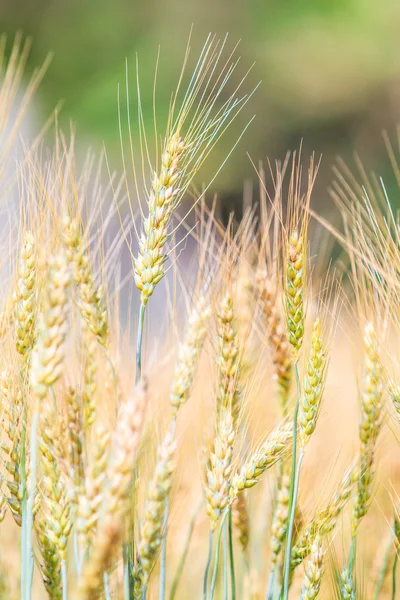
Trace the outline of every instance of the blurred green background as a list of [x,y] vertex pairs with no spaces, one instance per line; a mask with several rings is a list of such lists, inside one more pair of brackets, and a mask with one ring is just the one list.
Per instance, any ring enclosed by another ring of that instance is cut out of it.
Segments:
[[114,164],[120,164],[119,137],[117,114],[117,84],[124,86],[126,57],[129,65],[131,94],[135,94],[135,55],[139,56],[144,112],[150,123],[152,116],[152,86],[158,46],[161,50],[157,92],[159,113],[164,116],[181,67],[191,25],[194,24],[192,39],[193,60],[210,30],[222,36],[228,31],[232,45],[240,38],[241,74],[255,61],[246,85],[249,89],[262,79],[260,86],[219,150],[221,157],[252,115],[258,116],[214,186],[230,206],[240,201],[244,179],[255,176],[247,151],[256,163],[261,159],[283,157],[286,150],[295,148],[303,137],[306,152],[313,150],[324,155],[319,185],[321,199],[329,202],[325,189],[331,177],[330,165],[336,154],[348,159],[356,148],[366,164],[385,174],[388,164],[380,132],[386,127],[394,136],[396,124],[400,119],[400,0],[220,0],[39,0],[0,0],[1,29],[12,36],[19,30],[34,39],[28,68],[38,65],[51,50],[54,56],[37,98],[36,111],[44,116],[63,98],[61,121],[67,127],[71,118],[77,125],[80,142],[98,149],[104,141]]

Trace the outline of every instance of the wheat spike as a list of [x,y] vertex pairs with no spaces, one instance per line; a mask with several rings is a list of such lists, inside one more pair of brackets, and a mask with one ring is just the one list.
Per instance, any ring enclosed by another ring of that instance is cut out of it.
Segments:
[[62,221],[64,242],[70,263],[73,267],[73,278],[76,284],[78,292],[78,305],[82,318],[90,330],[104,347],[108,343],[108,328],[107,313],[105,304],[103,287],[95,285],[90,259],[81,233],[78,221],[65,215]]
[[268,329],[268,339],[272,354],[272,360],[274,367],[274,377],[276,378],[279,388],[282,405],[283,414],[286,415],[288,398],[291,387],[293,376],[293,371],[292,356],[286,330],[279,309],[275,287],[272,281],[268,278],[267,273],[263,270],[259,270],[257,274],[258,287],[265,317]]
[[285,455],[289,450],[289,445],[293,435],[293,427],[291,423],[275,430],[267,439],[260,449],[250,456],[238,473],[232,477],[230,495],[232,501],[245,489],[252,487],[259,481],[263,473]]
[[301,600],[314,600],[318,596],[320,591],[323,572],[323,563],[324,555],[322,539],[318,536],[317,536],[311,548],[310,558],[306,567],[303,587],[301,595]]
[[368,322],[364,329],[364,370],[361,423],[359,428],[360,446],[359,476],[357,484],[357,491],[353,506],[352,523],[353,535],[355,535],[360,521],[368,510],[371,498],[374,466],[374,457],[375,445],[380,429],[382,421],[383,395],[383,371],[379,353],[379,344],[373,324]]
[[14,320],[17,352],[21,355],[26,358],[32,349],[34,344],[35,326],[35,312],[36,308],[35,304],[36,286],[36,259],[34,241],[32,234],[27,230],[24,237],[18,268],[18,277],[14,300],[15,319]]
[[232,414],[228,408],[222,408],[220,413],[217,418],[217,426],[216,435],[213,448],[206,469],[206,483],[204,488],[206,507],[206,511],[210,519],[211,532],[215,530],[222,513],[229,503],[229,481],[232,468],[231,464],[233,452],[233,445],[235,437]]
[[135,568],[133,576],[136,581],[136,589],[140,588],[139,581],[142,586],[147,584],[152,570],[156,561],[163,537],[164,517],[169,494],[172,484],[172,474],[175,467],[174,460],[174,456],[176,445],[173,434],[169,431],[165,437],[158,450],[158,455],[154,474],[148,490],[147,498],[138,551],[139,557],[138,565]]
[[210,310],[203,296],[193,307],[189,317],[184,340],[178,350],[178,354],[173,375],[169,398],[174,414],[176,414],[180,406],[187,401],[197,365],[207,333],[206,325],[210,315]]
[[67,333],[67,321],[66,317],[67,305],[67,290],[70,280],[67,266],[64,255],[60,254],[50,260],[47,282],[43,302],[43,310],[39,317],[37,337],[32,356],[30,376],[32,390],[37,399],[41,400],[45,398],[49,387],[53,385],[60,378],[64,356],[64,343]]
[[326,352],[323,343],[321,331],[321,323],[319,317],[314,321],[311,337],[311,342],[305,371],[302,391],[303,391],[300,402],[299,419],[299,433],[300,441],[304,448],[309,441],[311,436],[315,429],[320,408],[323,393],[326,374]]
[[301,348],[304,335],[304,327],[305,315],[304,298],[306,255],[306,241],[305,236],[297,231],[292,231],[288,239],[285,276],[285,303],[286,321],[288,340],[291,346],[295,356],[297,356]]

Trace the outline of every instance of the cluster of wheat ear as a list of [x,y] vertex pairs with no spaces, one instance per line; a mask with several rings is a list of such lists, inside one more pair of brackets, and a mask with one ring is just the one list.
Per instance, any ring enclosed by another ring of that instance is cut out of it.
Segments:
[[[132,191],[124,152],[121,176],[103,172],[91,156],[81,162],[76,159],[74,135],[66,136],[50,120],[54,147],[40,135],[13,155],[22,117],[43,73],[43,68],[33,76],[22,99],[17,93],[28,49],[18,37],[7,61],[4,43],[0,48],[1,295],[0,300],[0,530],[5,541],[0,547],[0,598],[48,598],[63,600],[181,598],[267,600],[330,598],[395,598],[400,534],[397,436],[400,418],[400,231],[382,181],[360,169],[359,177],[339,162],[330,192],[344,223],[334,227],[309,209],[318,169],[314,155],[307,161],[299,150],[258,173],[259,200],[248,208],[240,221],[232,214],[225,229],[205,195],[215,178],[198,193],[192,183],[218,142],[251,97],[233,84],[237,61],[216,38],[208,38],[184,92],[188,57],[170,106],[168,121],[155,151],[147,140],[139,95],[137,146],[127,116],[135,186]],[[192,262],[179,260],[187,237],[194,239]],[[396,176],[395,150],[388,146]],[[131,271],[126,274],[126,257],[131,258]],[[225,160],[213,170],[216,177]]]

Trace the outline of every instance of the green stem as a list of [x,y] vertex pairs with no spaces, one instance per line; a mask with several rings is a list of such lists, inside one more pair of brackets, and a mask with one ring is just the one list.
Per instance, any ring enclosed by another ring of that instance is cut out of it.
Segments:
[[233,542],[233,526],[232,511],[230,508],[229,513],[229,546],[230,564],[231,586],[231,599],[236,600],[236,592],[235,569],[234,559]]
[[203,583],[203,600],[207,600],[208,582],[209,574],[211,563],[212,558],[213,542],[213,532],[210,531],[209,538],[209,547],[206,566],[205,571]]
[[22,494],[21,508],[22,512],[21,535],[21,598],[25,598],[27,593],[26,590],[26,575],[27,571],[26,544],[27,514],[27,492],[26,469],[26,434],[27,414],[26,407],[24,407],[23,425],[21,435],[21,453],[20,470]]
[[296,381],[296,386],[297,390],[293,426],[292,466],[291,471],[290,492],[288,529],[286,543],[284,567],[284,584],[283,588],[284,592],[283,599],[288,600],[290,577],[291,547],[292,538],[294,525],[294,521],[301,465],[303,454],[301,454],[296,469],[297,441],[297,426],[300,398],[300,384],[297,361],[294,365],[294,370]]
[[220,547],[221,538],[227,516],[229,511],[225,511],[222,517],[217,539],[215,556],[214,563],[214,567],[212,576],[211,587],[210,591],[209,600],[213,600],[217,579],[219,563]]
[[396,594],[396,569],[397,565],[398,557],[397,551],[396,551],[393,563],[392,572],[392,600],[395,600]]
[[123,547],[123,565],[124,587],[124,600],[131,600],[133,597],[133,586],[132,575],[131,577],[133,565],[131,565],[131,561],[129,555],[129,551],[128,544],[124,542]]
[[142,352],[143,332],[144,326],[145,306],[142,302],[140,305],[138,326],[136,346],[136,383],[141,379],[142,361]]
[[159,591],[159,600],[165,600],[166,573],[166,561],[167,539],[168,526],[169,504],[168,499],[167,499],[165,508],[164,513],[164,529],[162,541],[160,561]]
[[111,596],[109,582],[109,576],[107,572],[104,572],[103,578],[104,584],[105,599],[107,600],[111,600]]
[[229,533],[226,522],[224,527],[223,550],[223,556],[224,560],[223,571],[223,600],[228,600],[229,590],[228,566],[229,558],[228,556],[229,552],[228,547],[229,543],[228,539]]
[[31,600],[31,593],[34,561],[33,558],[32,539],[33,525],[33,517],[34,503],[36,492],[37,449],[37,438],[39,415],[39,408],[36,406],[33,413],[31,426],[30,443],[30,486],[29,493],[27,497],[26,518],[25,557],[24,574],[25,582],[24,597],[20,600]]
[[68,600],[68,591],[67,574],[66,561],[62,560],[61,564],[61,568],[62,588],[62,599],[64,600]]
[[389,563],[393,548],[393,534],[391,531],[391,534],[387,541],[387,543],[381,568],[380,569],[373,596],[373,600],[379,600],[379,596],[386,576],[388,571]]
[[275,565],[271,570],[269,577],[267,591],[266,596],[266,600],[273,600],[273,595],[275,583],[276,567]]
[[202,501],[196,511],[191,520],[185,544],[180,560],[173,582],[171,589],[169,600],[174,600],[183,570],[191,540],[197,518],[202,506],[203,502]]

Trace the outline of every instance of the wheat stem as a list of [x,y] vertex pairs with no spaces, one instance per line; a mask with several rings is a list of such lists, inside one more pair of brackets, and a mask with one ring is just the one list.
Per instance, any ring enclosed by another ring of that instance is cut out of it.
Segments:
[[298,370],[298,362],[296,361],[294,365],[294,369],[297,393],[295,410],[294,414],[293,429],[292,463],[290,490],[289,513],[288,531],[287,536],[285,552],[284,569],[284,600],[288,599],[290,579],[290,571],[291,545],[293,532],[295,512],[297,497],[301,464],[303,456],[303,451],[302,449],[296,468],[297,440],[297,426],[300,398],[300,382]]
[[212,576],[210,592],[209,596],[209,600],[213,600],[217,580],[217,576],[218,572],[220,551],[220,545],[222,534],[227,516],[228,516],[229,511],[226,509],[222,516],[218,534],[217,538],[213,572]]
[[223,548],[223,563],[224,561],[223,570],[223,600],[228,600],[229,586],[228,564],[229,562],[229,528],[227,527],[228,523],[225,523],[224,529]]
[[104,572],[103,581],[104,579],[104,586],[105,600],[111,600],[111,595],[109,583],[109,577],[108,572]]
[[201,501],[192,518],[190,524],[185,544],[178,566],[171,588],[169,600],[174,600],[178,587],[183,570],[186,560],[195,525],[198,516],[201,509],[203,505],[203,501]]
[[396,550],[396,552],[394,558],[392,570],[392,600],[395,600],[396,596],[396,571],[398,559],[398,555]]
[[203,600],[207,600],[208,584],[209,573],[211,565],[212,556],[213,544],[213,531],[210,531],[209,536],[209,546],[207,559],[204,577],[203,584]]
[[236,599],[236,593],[235,570],[234,558],[233,543],[233,529],[232,508],[230,508],[229,513],[229,545],[230,563],[231,585],[231,599],[234,600]]
[[140,305],[138,326],[136,346],[136,384],[140,381],[141,377],[142,365],[142,348],[143,336],[144,322],[145,310],[146,306],[142,303]]
[[393,547],[394,535],[391,533],[386,543],[386,546],[382,563],[378,576],[373,596],[373,600],[379,600],[379,596],[388,570],[390,559],[392,553]]
[[159,600],[165,600],[166,571],[166,562],[167,540],[168,524],[169,506],[169,502],[167,498],[164,513],[164,518],[163,535],[161,545],[160,565],[159,586]]
[[66,563],[65,559],[63,559],[61,565],[62,588],[62,600],[68,600],[68,594],[67,575],[67,570]]

